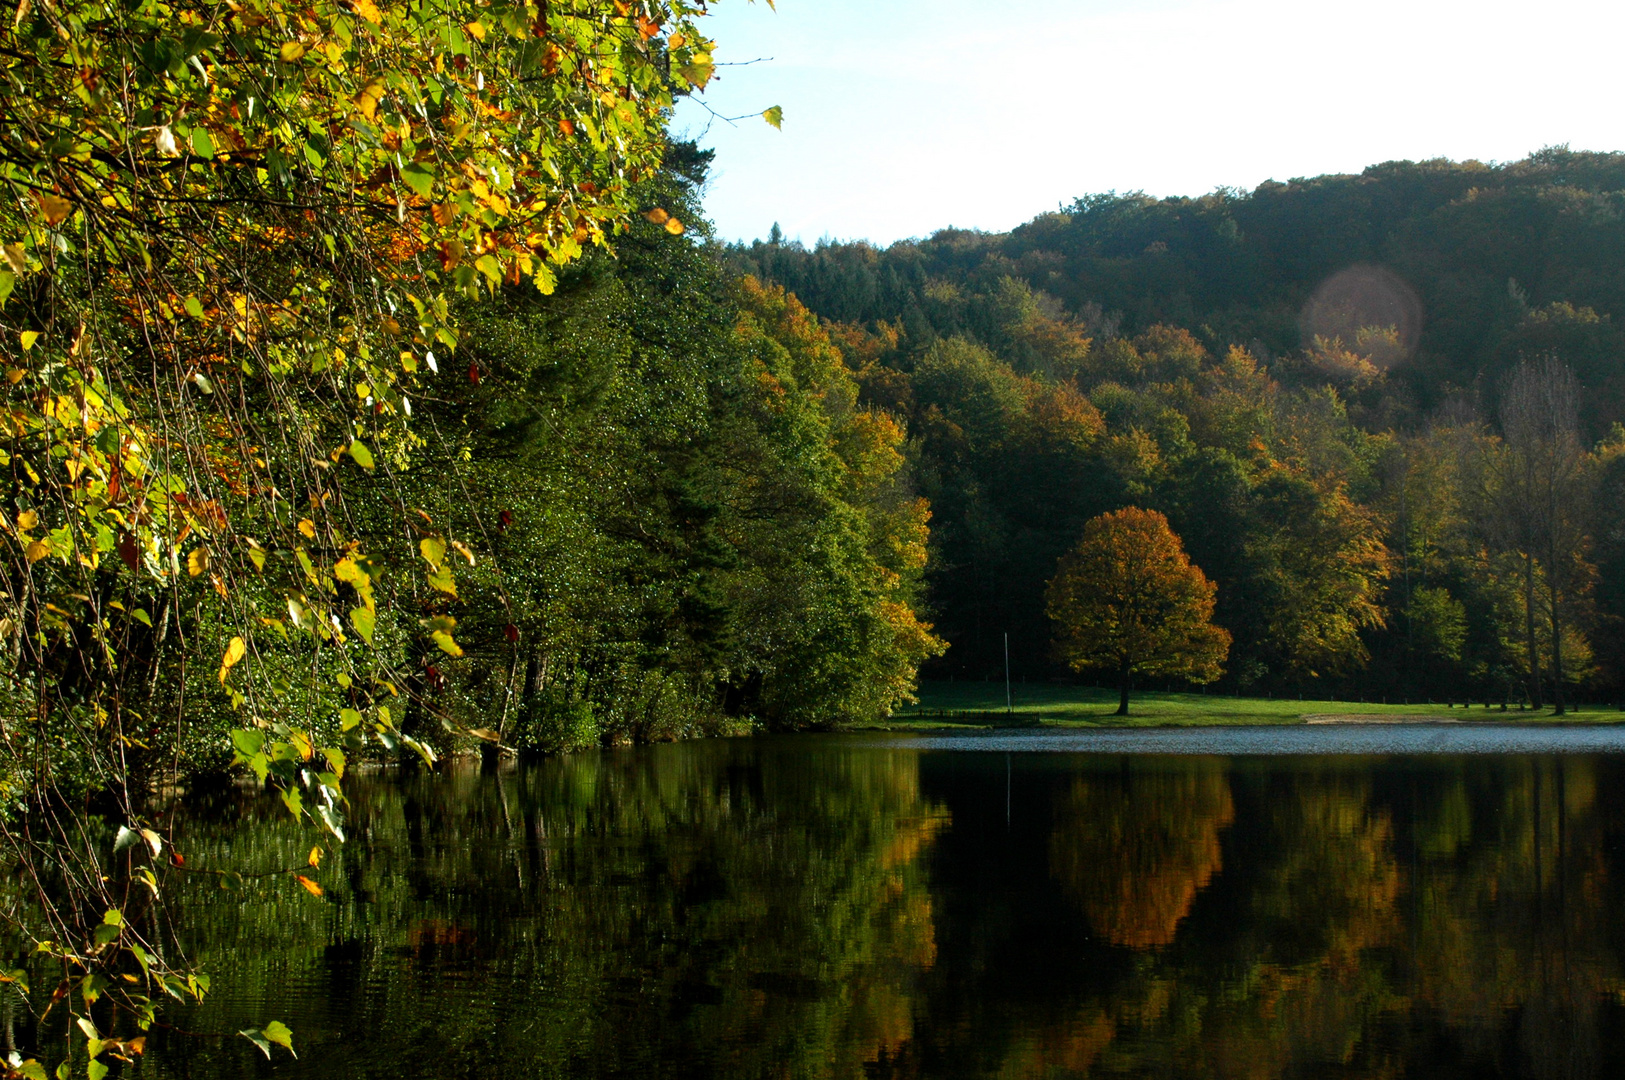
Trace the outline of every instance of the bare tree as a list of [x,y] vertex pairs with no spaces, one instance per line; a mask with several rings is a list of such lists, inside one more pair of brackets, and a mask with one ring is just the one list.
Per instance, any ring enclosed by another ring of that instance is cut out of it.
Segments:
[[1586,542],[1591,471],[1578,426],[1579,385],[1570,369],[1555,356],[1548,355],[1536,361],[1521,363],[1504,385],[1501,406],[1502,443],[1498,473],[1500,531],[1522,558],[1529,688],[1532,704],[1541,706],[1541,672],[1536,626],[1540,580],[1544,579],[1546,611],[1551,648],[1551,681],[1555,713],[1564,714],[1563,636],[1566,608],[1579,586],[1581,557]]

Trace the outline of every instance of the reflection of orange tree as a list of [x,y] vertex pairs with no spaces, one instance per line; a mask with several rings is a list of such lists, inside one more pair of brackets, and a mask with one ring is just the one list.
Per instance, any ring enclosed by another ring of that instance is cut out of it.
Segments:
[[[1229,954],[1163,949],[1146,954],[1130,980],[1077,1002],[1068,1020],[1018,1032],[1004,1066],[1008,1074],[1127,1072],[1184,1077],[1280,1077],[1328,1067],[1359,1076],[1395,1076],[1439,1027],[1468,1062],[1501,1063],[1512,1045],[1534,1076],[1596,1075],[1604,1002],[1625,993],[1610,934],[1616,920],[1602,857],[1608,846],[1595,761],[1550,758],[1429,776],[1412,788],[1417,805],[1403,833],[1359,768],[1307,770],[1275,785],[1239,815],[1259,863],[1232,867],[1243,895],[1226,930]],[[1089,846],[1070,845],[1072,870],[1102,882],[1139,874],[1155,882],[1175,860],[1163,854],[1180,795],[1172,784],[1131,780],[1118,785],[1121,805],[1113,809],[1104,787],[1069,797],[1063,828],[1080,832],[1093,814],[1101,834]],[[1090,922],[1122,944],[1171,942],[1178,890],[1123,886],[1117,915],[1096,915],[1112,898],[1107,887],[1092,885]]]
[[1094,931],[1114,944],[1137,948],[1159,947],[1172,943],[1178,924],[1189,911],[1196,896],[1221,867],[1220,833],[1235,816],[1228,780],[1219,762],[1196,759],[1173,766],[1162,764],[1120,775],[1079,778],[1061,802],[1050,844],[1051,870],[1079,904]]
[[[1240,923],[1230,928],[1233,947],[1260,946],[1250,955],[1225,957],[1213,971],[1167,949],[1147,954],[1128,983],[1079,1004],[1072,1021],[1018,1038],[1006,1071],[1019,1076],[1051,1069],[1187,1076],[1270,1077],[1312,1064],[1350,1063],[1373,1017],[1403,1004],[1388,987],[1384,970],[1367,961],[1368,953],[1395,942],[1402,877],[1393,855],[1393,826],[1388,812],[1371,807],[1368,786],[1333,776],[1316,776],[1273,794],[1262,808],[1265,841],[1254,849],[1275,854],[1252,875]],[[1119,945],[1169,945],[1198,893],[1219,870],[1219,832],[1234,818],[1230,780],[1220,763],[1188,762],[1183,772],[1129,773],[1120,784],[1079,785],[1069,797],[1052,848],[1052,867],[1084,905],[1092,926]]]

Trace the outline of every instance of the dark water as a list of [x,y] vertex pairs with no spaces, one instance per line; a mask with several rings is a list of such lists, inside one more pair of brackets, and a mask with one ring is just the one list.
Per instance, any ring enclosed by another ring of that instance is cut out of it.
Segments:
[[[1625,1061],[1625,730],[1388,727],[1147,732],[1065,737],[936,738],[811,736],[699,743],[576,756],[499,774],[354,778],[353,840],[321,867],[321,901],[278,878],[238,895],[202,889],[185,897],[198,963],[216,975],[211,1001],[173,1019],[190,1034],[159,1033],[135,1075],[154,1077],[1305,1077],[1616,1077]],[[276,807],[248,802],[198,809],[179,844],[192,862],[254,870],[299,864],[311,843]],[[268,1064],[235,1031],[277,1018],[291,1025],[301,1057]]]

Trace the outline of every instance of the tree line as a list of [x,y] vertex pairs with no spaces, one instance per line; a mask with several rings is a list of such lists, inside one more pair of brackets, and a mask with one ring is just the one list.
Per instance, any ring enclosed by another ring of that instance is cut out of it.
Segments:
[[1221,688],[1256,692],[1511,700],[1562,707],[1573,694],[1615,694],[1625,682],[1625,537],[1617,521],[1624,357],[1616,210],[1625,190],[1625,157],[1557,148],[1507,166],[1409,162],[1196,199],[1089,197],[1001,236],[952,230],[885,248],[828,242],[809,249],[778,236],[725,251],[734,268],[788,288],[828,322],[869,402],[902,419],[909,434],[911,478],[934,512],[928,610],[951,650],[926,671],[942,678],[992,678],[1003,671],[1003,634],[1010,633],[1017,677],[1065,674],[1045,610],[1045,588],[1092,518],[1130,506],[1164,515],[1194,564],[1218,586],[1213,621],[1234,638]]

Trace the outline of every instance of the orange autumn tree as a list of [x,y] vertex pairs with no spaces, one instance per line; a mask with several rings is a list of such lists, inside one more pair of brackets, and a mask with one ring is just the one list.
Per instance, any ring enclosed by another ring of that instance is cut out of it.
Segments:
[[1105,669],[1116,675],[1121,692],[1117,715],[1128,716],[1130,686],[1135,675],[1178,676],[1201,684],[1219,678],[1232,639],[1229,632],[1211,623],[1217,587],[1190,560],[1162,513],[1129,507],[1090,520],[1077,547],[1060,560],[1058,571],[1046,589],[1047,611],[1055,624],[1057,652],[1074,670]]

